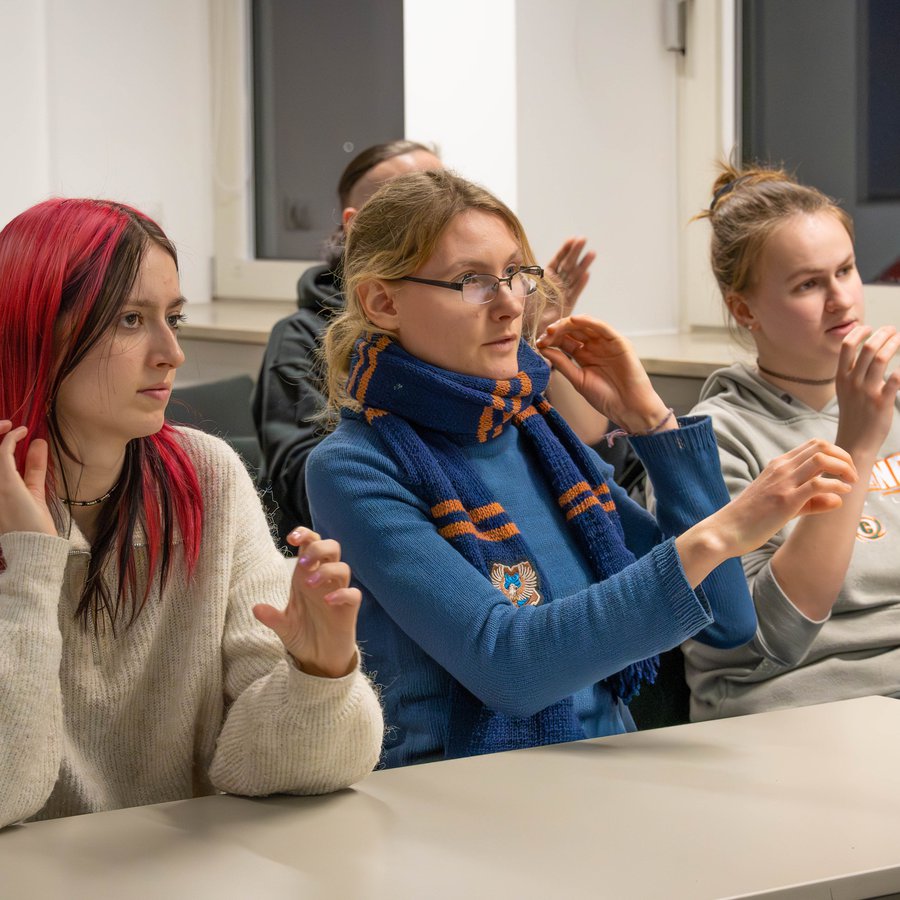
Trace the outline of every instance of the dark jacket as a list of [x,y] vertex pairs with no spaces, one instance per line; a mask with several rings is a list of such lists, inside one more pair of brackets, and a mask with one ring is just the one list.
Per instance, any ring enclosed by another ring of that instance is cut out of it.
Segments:
[[296,525],[312,526],[305,486],[305,468],[308,455],[325,435],[315,417],[325,408],[326,402],[317,351],[324,331],[332,317],[343,309],[344,303],[337,277],[325,264],[308,268],[298,281],[298,311],[279,321],[271,332],[251,403],[252,412],[263,456],[260,485],[270,485],[273,498],[279,509],[275,519],[281,539]]

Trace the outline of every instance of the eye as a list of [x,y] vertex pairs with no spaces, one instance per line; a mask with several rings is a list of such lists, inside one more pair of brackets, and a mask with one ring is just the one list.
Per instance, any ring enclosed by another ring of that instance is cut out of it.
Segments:
[[508,265],[504,270],[503,275],[505,278],[513,275],[517,273],[521,267],[517,264],[513,263]]
[[136,312],[128,312],[121,316],[120,323],[124,328],[132,330],[138,328],[142,321],[141,314]]
[[174,330],[178,330],[187,319],[186,315],[182,313],[175,314],[171,314],[167,317],[167,321],[170,327]]
[[850,274],[854,269],[856,265],[851,263],[846,265],[842,267],[838,270],[838,276],[844,276]]
[[815,287],[817,283],[815,279],[810,279],[803,282],[797,286],[796,291],[803,292],[811,290]]
[[456,283],[465,283],[478,275],[474,272],[467,272],[452,280]]

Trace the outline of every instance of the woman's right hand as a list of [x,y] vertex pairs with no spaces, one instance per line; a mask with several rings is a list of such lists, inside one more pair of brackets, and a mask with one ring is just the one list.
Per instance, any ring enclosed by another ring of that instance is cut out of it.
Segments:
[[46,502],[46,478],[48,458],[48,446],[46,441],[38,438],[32,442],[26,455],[24,478],[17,470],[14,456],[16,446],[28,432],[24,426],[13,428],[10,420],[0,420],[0,534],[11,532],[36,532],[57,536],[57,531]]
[[814,439],[772,460],[750,485],[729,503],[678,537],[676,544],[689,583],[695,587],[717,566],[729,558],[741,556],[761,546],[794,517],[828,512],[841,506],[843,495],[849,493],[859,477],[848,452],[821,439]]
[[876,456],[891,429],[897,393],[900,388],[900,368],[885,379],[886,368],[900,349],[900,333],[892,326],[881,327],[874,331],[868,326],[856,326],[842,342],[836,379],[836,390],[840,411],[836,442],[852,454],[861,454],[868,458]]

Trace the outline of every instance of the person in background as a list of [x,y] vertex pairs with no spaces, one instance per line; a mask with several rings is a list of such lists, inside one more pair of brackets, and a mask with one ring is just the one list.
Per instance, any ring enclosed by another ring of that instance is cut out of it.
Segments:
[[358,213],[348,237],[344,261],[345,309],[329,328],[325,341],[330,408],[341,415],[336,429],[309,455],[307,480],[315,527],[340,543],[365,596],[359,620],[367,667],[382,687],[388,726],[384,763],[393,766],[619,733],[634,728],[627,703],[656,673],[655,655],[693,636],[716,647],[738,647],[756,633],[753,608],[737,556],[756,548],[793,516],[838,506],[856,477],[847,454],[821,441],[811,442],[777,459],[740,498],[730,502],[719,472],[715,441],[707,417],[678,419],[657,395],[629,343],[606,324],[578,315],[552,324],[536,346],[600,414],[618,422],[646,466],[659,498],[657,519],[628,498],[611,477],[611,468],[583,443],[543,396],[551,369],[530,338],[555,287],[537,264],[516,215],[490,193],[444,170],[403,175],[383,185]]
[[176,371],[184,359],[177,337],[183,311],[175,248],[155,222],[124,204],[101,200],[53,199],[24,211],[0,233],[0,635],[0,825],[175,800],[223,791],[249,795],[328,792],[363,778],[379,757],[383,728],[380,706],[360,668],[354,630],[360,599],[336,545],[301,527],[288,537],[301,556],[292,564],[275,549],[256,491],[240,460],[223,441],[198,431],[171,427],[163,419]]
[[[298,311],[276,323],[272,330],[250,404],[263,457],[259,483],[270,488],[277,508],[276,524],[281,540],[295,524],[311,524],[304,474],[309,453],[324,436],[320,419],[326,405],[319,359],[322,335],[331,319],[345,308],[340,279],[343,248],[348,226],[357,212],[382,183],[409,172],[443,169],[443,164],[433,148],[409,140],[397,140],[368,147],[350,161],[337,184],[342,221],[327,245],[325,263],[305,269],[298,282]],[[547,273],[562,288],[560,306],[549,310],[545,324],[571,311],[587,283],[595,253],[586,251],[584,238],[568,238],[547,265]],[[598,443],[608,424],[561,379],[554,379],[555,402],[588,443]]]
[[866,325],[863,289],[855,261],[852,223],[847,213],[815,188],[800,185],[781,169],[725,166],[715,184],[710,209],[702,214],[712,226],[712,264],[729,316],[755,348],[756,365],[737,364],[712,374],[693,413],[711,416],[726,484],[732,497],[739,498],[768,463],[798,442],[817,438],[836,443],[852,460],[859,477],[840,507],[824,515],[793,521],[742,558],[760,623],[755,639],[740,648],[726,649],[690,642],[685,647],[693,719],[706,719],[875,694],[900,696],[900,417],[898,413],[899,370],[890,371],[900,345],[900,334],[891,326],[874,329]]

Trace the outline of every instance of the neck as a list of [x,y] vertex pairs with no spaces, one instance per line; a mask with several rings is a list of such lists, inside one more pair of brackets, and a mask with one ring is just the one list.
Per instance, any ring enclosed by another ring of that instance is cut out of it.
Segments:
[[[786,378],[761,370],[758,363],[757,370],[761,378],[801,401],[811,408],[820,411],[835,397],[835,384],[833,379],[827,379],[826,383],[814,384],[809,384],[797,381],[792,378]],[[771,368],[762,363],[766,369]]]
[[[83,454],[80,447],[73,447],[73,451],[79,457],[77,461],[60,452],[55,452],[55,459],[60,476],[57,480],[56,488],[57,494],[61,499],[83,503],[93,501],[107,494],[116,484],[121,474],[124,461],[124,447],[94,449],[88,454]],[[72,505],[71,509],[93,509],[96,507],[80,507]]]

